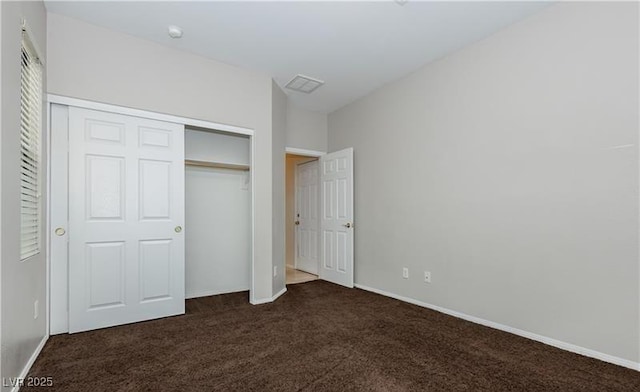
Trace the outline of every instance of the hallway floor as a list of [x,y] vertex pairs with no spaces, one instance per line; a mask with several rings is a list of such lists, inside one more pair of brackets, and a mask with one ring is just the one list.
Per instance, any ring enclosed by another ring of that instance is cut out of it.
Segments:
[[303,283],[319,279],[318,276],[299,270],[293,268],[287,265],[286,270],[286,284],[292,284]]

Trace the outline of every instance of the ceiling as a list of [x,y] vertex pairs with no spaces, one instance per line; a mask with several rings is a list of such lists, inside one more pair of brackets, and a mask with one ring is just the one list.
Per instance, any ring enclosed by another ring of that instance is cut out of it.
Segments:
[[[548,2],[497,2],[493,1],[453,2],[429,2],[409,1],[402,6],[392,0],[371,2],[314,2],[308,1],[286,2],[216,2],[212,1],[176,2],[156,1],[152,2],[45,1],[48,11],[65,15],[230,64],[267,73],[282,87],[298,73],[325,81],[324,85],[310,95],[284,90],[294,103],[309,110],[329,113],[363,96],[385,84],[418,69],[423,65],[479,40],[546,7]],[[169,25],[178,25],[185,31],[182,39],[171,39],[166,32]]]

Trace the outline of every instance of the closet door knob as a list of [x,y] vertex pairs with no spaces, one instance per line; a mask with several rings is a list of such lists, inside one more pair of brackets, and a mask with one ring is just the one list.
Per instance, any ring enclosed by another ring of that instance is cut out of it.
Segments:
[[295,225],[299,225],[300,223],[300,221],[295,221],[295,223],[294,221]]
[[180,233],[182,231],[182,227],[180,226],[176,226],[174,230],[175,230],[176,233]]
[[66,232],[64,228],[60,227],[59,227],[55,229],[54,233],[58,236],[63,236]]

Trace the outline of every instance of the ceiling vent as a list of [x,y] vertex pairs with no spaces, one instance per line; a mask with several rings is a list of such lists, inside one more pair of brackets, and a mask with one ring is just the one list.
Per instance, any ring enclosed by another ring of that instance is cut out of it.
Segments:
[[291,90],[300,92],[308,94],[314,91],[326,82],[306,76],[298,74],[286,84],[286,88]]

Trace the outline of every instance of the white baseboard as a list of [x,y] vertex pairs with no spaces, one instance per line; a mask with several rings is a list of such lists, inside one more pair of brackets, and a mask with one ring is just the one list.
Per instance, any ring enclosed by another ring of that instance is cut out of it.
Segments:
[[264,298],[260,299],[250,299],[250,303],[253,305],[259,305],[268,303],[272,302],[271,298]]
[[247,291],[249,290],[248,286],[247,288],[241,288],[233,289],[230,291],[210,290],[199,292],[194,294],[190,294],[185,296],[185,299],[190,299],[203,297],[210,296],[225,294],[229,294],[234,293]]
[[[48,334],[43,337],[41,341],[35,350],[18,377],[18,379],[25,380],[27,377],[30,370],[46,343],[49,337]],[[20,385],[15,385],[11,390],[11,392],[18,392],[20,389]]]
[[540,342],[561,349],[621,366],[635,370],[640,372],[640,363],[607,354],[572,344],[505,325],[490,321],[438,306],[378,289],[355,283],[355,287],[364,290],[430,309],[478,324],[500,330]]
[[253,305],[258,305],[273,302],[281,296],[287,291],[286,286],[283,289],[271,297],[269,298],[255,299],[251,299],[250,302]]
[[272,301],[274,301],[284,294],[287,290],[285,285],[282,290],[277,293],[272,297]]

